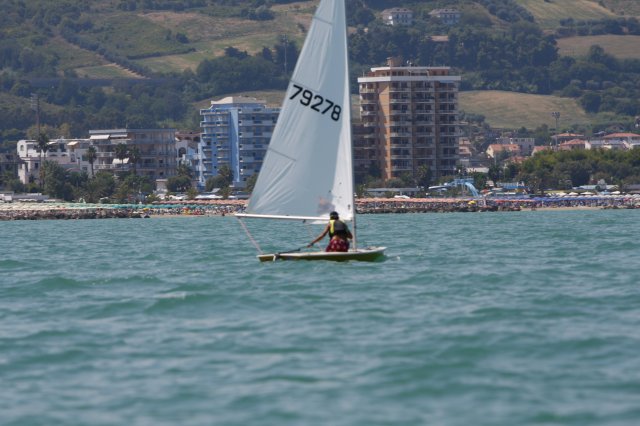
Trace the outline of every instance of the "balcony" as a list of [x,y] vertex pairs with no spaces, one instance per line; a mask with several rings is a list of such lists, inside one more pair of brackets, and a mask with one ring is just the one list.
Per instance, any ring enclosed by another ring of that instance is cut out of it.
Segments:
[[361,111],[360,115],[363,116],[375,116],[379,113],[376,111]]
[[388,135],[393,138],[400,137],[408,138],[412,137],[412,133],[410,132],[392,132]]
[[393,93],[400,92],[411,92],[411,88],[409,87],[389,87],[389,92]]
[[389,100],[390,104],[403,104],[410,103],[411,101],[410,99],[406,98],[404,99],[391,99]]

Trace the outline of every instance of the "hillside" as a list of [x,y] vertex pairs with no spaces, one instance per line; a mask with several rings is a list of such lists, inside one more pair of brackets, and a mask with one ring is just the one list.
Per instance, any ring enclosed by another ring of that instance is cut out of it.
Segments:
[[137,62],[158,72],[182,71],[186,69],[195,69],[201,61],[223,55],[225,48],[231,46],[252,54],[260,51],[264,47],[273,45],[280,41],[284,36],[301,46],[317,1],[290,4],[273,7],[274,19],[269,21],[256,21],[231,17],[208,16],[200,13],[153,12],[139,15],[139,17],[174,33],[183,32],[187,36],[192,52],[165,55],[142,59]]
[[640,59],[640,36],[626,35],[612,35],[589,36],[583,36],[562,38],[558,40],[558,46],[560,50],[560,54],[574,57],[585,56],[592,45],[599,45],[608,53],[620,59]]
[[[24,123],[33,121],[33,112],[20,106],[35,92],[52,108],[40,118],[45,125],[72,128],[72,135],[80,135],[93,126],[151,126],[198,127],[197,106],[207,105],[209,100],[244,91],[263,92],[280,99],[318,0],[137,0],[81,1],[35,0],[27,2],[0,0],[5,12],[0,17],[0,86],[3,92],[23,101],[6,105],[0,138],[26,131]],[[637,29],[628,17],[640,13],[640,2],[629,0],[507,0],[346,0],[350,35],[349,46],[352,77],[385,62],[389,56],[401,56],[419,65],[447,65],[463,78],[463,90],[470,94],[461,96],[465,110],[486,115],[491,124],[508,127],[530,126],[548,122],[545,112],[526,114],[521,105],[534,110],[561,109],[581,111],[583,107],[593,114],[605,112],[614,122],[625,122],[640,112],[640,72]],[[385,26],[379,21],[380,11],[389,7],[409,7],[415,12],[415,24],[409,28]],[[444,6],[457,8],[463,13],[460,23],[450,26],[428,15],[431,10]],[[432,35],[448,35],[450,43],[430,42]],[[587,117],[576,113],[572,122],[581,123]],[[603,52],[589,50],[593,43],[603,46]],[[621,28],[617,23],[623,15],[626,22]],[[492,90],[483,97],[477,94],[484,90]]]
[[616,14],[600,4],[596,1],[590,0],[517,0],[517,3],[521,5],[531,12],[538,24],[545,29],[555,29],[563,19],[571,18],[575,20],[591,20],[614,17]]
[[498,91],[471,91],[459,93],[460,109],[467,113],[483,115],[487,123],[494,127],[500,128],[515,129],[522,127],[533,129],[545,124],[551,128],[555,128],[555,121],[551,114],[553,110],[561,113],[560,128],[567,128],[573,125],[584,125],[589,122],[589,118],[583,109],[574,99],[557,97]]

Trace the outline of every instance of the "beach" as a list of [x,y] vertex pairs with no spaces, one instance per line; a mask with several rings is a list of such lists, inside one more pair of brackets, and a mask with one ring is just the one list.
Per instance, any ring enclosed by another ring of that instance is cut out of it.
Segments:
[[[508,198],[486,198],[478,200],[469,197],[459,198],[418,198],[408,199],[386,198],[361,198],[356,200],[356,210],[361,214],[402,213],[438,213],[540,210],[574,210],[595,209],[640,208],[640,196],[621,195],[600,197],[568,197]],[[52,202],[21,202],[0,204],[0,220],[84,219],[133,218],[144,218],[186,216],[222,216],[244,211],[247,201],[243,200],[186,200],[158,202],[151,204],[99,204]]]

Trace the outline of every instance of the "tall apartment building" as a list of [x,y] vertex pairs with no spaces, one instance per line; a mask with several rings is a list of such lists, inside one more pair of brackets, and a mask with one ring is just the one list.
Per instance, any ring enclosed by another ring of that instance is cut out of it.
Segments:
[[146,175],[153,180],[164,179],[176,175],[176,152],[175,129],[111,129],[109,130],[89,130],[90,142],[97,150],[97,158],[94,164],[95,173],[102,170],[113,172],[133,170],[133,165],[129,164],[128,158],[121,161],[116,157],[116,145],[125,144],[128,148],[137,147],[140,153],[140,160],[136,165],[136,172],[140,175]]
[[398,66],[399,61],[394,59],[385,67],[374,68],[363,77],[358,78],[362,129],[354,131],[354,165],[357,176],[361,176],[373,167],[378,168],[384,179],[399,178],[407,173],[416,178],[422,167],[428,167],[434,178],[455,173],[458,160],[458,88],[461,76],[451,76],[449,67]]
[[204,178],[217,175],[220,167],[225,164],[229,166],[233,173],[233,186],[237,188],[244,188],[248,179],[259,172],[276,122],[279,114],[279,108],[267,108],[265,101],[247,97],[228,97],[218,101],[212,101],[210,108],[201,110],[202,143]]

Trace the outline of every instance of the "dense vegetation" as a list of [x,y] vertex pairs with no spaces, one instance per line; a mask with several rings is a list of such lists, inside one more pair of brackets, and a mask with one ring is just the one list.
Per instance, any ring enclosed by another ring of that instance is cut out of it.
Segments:
[[[602,179],[609,184],[615,184],[624,190],[625,185],[640,183],[640,150],[635,149],[630,151],[612,150],[584,150],[562,151],[557,152],[549,151],[537,154],[520,165],[515,165],[495,171],[498,175],[493,178],[515,178],[524,182],[536,193],[549,188],[567,189],[588,184],[595,185]],[[509,176],[503,176],[506,170]]]

